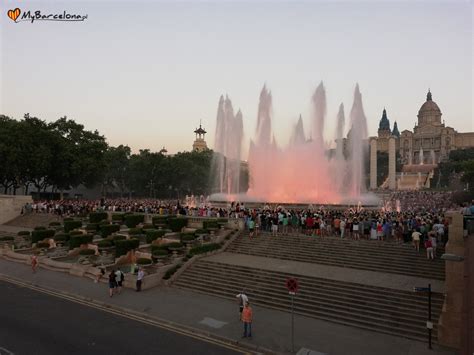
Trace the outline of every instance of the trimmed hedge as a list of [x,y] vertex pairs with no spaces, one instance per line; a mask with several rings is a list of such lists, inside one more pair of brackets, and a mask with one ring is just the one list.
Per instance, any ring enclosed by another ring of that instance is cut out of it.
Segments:
[[100,227],[99,223],[90,223],[86,225],[86,230],[91,231],[99,231],[99,227]]
[[181,242],[194,241],[196,238],[194,234],[181,234],[181,238],[180,236]]
[[104,220],[107,220],[108,218],[108,214],[105,212],[93,212],[89,214],[89,222],[92,223],[98,223]]
[[30,232],[28,231],[20,231],[16,234],[19,236],[30,236]]
[[154,225],[149,223],[146,223],[145,225],[144,223],[142,229],[145,230],[150,229],[154,229]]
[[169,243],[164,245],[169,251],[172,248],[181,248],[185,246],[182,243],[178,242],[172,242],[174,243]]
[[187,226],[187,218],[183,218],[176,217],[172,218],[169,218],[168,220],[168,224],[170,228],[173,232],[179,232],[181,231],[183,227]]
[[168,254],[169,252],[169,251],[167,247],[167,245],[163,245],[164,244],[160,245],[152,245],[151,247],[151,251],[153,255],[157,250],[163,250],[167,252]]
[[73,218],[69,217],[67,217],[63,219],[63,222],[72,221],[73,221]]
[[118,221],[123,222],[124,220],[125,214],[123,213],[115,213],[113,214],[112,215],[112,221],[116,222]]
[[81,251],[80,249],[79,255],[94,255],[95,253],[96,252],[92,249],[82,249]]
[[153,250],[152,255],[155,256],[162,256],[169,255],[169,251],[166,249],[159,248],[159,249],[157,248]]
[[168,279],[184,264],[180,263],[169,269],[165,274],[163,278],[164,279]]
[[133,228],[137,226],[138,224],[143,222],[144,220],[144,215],[142,214],[133,214],[129,215],[126,215],[125,218],[125,225],[130,228]]
[[108,224],[106,225],[101,225],[100,228],[100,232],[103,238],[105,238],[112,234],[112,233],[116,232],[120,230],[120,225]]
[[70,235],[65,233],[59,233],[55,235],[54,235],[53,239],[58,242],[59,241],[66,241],[70,239]]
[[145,265],[152,264],[152,260],[148,258],[138,258],[137,260],[137,264],[140,265]]
[[198,229],[193,233],[196,235],[205,234],[209,234],[209,231],[206,229]]
[[32,243],[35,243],[42,240],[46,238],[51,238],[54,236],[55,232],[54,230],[50,229],[46,230],[36,230],[32,232]]
[[117,241],[124,240],[128,239],[125,237],[127,236],[122,235],[116,235],[112,237],[113,244],[114,243]]
[[99,248],[105,248],[112,247],[113,245],[112,241],[108,240],[100,240],[97,244]]
[[10,236],[2,236],[4,237],[0,237],[0,241],[13,241],[14,239],[14,237]]
[[221,245],[217,243],[209,243],[211,244],[207,244],[193,248],[189,251],[189,254],[192,256],[217,250],[221,248]]
[[42,230],[46,230],[46,227],[42,226],[37,226],[33,229],[36,231]]
[[60,226],[61,224],[61,223],[57,221],[52,221],[54,222],[50,222],[49,225],[51,227]]
[[135,249],[137,249],[139,245],[139,240],[134,238],[133,239],[117,240],[115,241],[116,251],[116,257],[127,254],[128,251]]
[[72,236],[82,235],[85,234],[81,231],[74,230],[74,231],[69,232],[69,235]]
[[206,221],[203,221],[203,229],[218,229],[219,227],[217,220],[210,220]]
[[165,230],[147,229],[146,231],[145,229],[146,239],[146,243],[148,243],[148,244],[159,238],[163,237],[164,235],[167,231]]
[[73,249],[80,246],[80,245],[88,243],[91,243],[93,239],[93,235],[87,234],[85,235],[81,235],[71,236],[71,238],[69,242],[69,245],[70,249]]
[[70,221],[65,221],[64,224],[64,231],[67,233],[75,229],[82,227],[82,221],[72,220]]
[[142,234],[142,229],[140,228],[130,228],[128,232],[130,236],[131,235],[135,235]]
[[152,217],[152,222],[154,225],[161,224],[159,225],[166,224],[169,218],[169,216],[168,215],[160,215]]

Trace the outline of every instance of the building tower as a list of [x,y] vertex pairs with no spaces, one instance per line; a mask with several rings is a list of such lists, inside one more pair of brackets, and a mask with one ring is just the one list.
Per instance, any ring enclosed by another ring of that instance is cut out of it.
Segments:
[[387,116],[386,110],[384,107],[383,112],[383,113],[379,123],[378,136],[380,138],[387,138],[391,136],[390,122]]
[[202,127],[201,122],[199,128],[194,131],[196,138],[193,144],[193,151],[201,152],[207,150],[208,148],[205,139],[205,134],[207,133]]

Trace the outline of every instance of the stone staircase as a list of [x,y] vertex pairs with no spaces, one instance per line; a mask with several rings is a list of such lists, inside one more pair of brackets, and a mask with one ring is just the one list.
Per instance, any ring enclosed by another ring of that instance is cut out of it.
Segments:
[[445,249],[437,248],[437,259],[431,261],[427,260],[423,249],[418,254],[410,244],[398,244],[388,241],[383,242],[362,240],[358,241],[329,237],[323,238],[300,235],[272,236],[266,233],[262,233],[256,238],[249,239],[247,234],[243,234],[232,243],[226,251],[230,252],[265,257],[350,268],[421,277],[430,279],[445,280],[445,270],[444,261],[439,258]]
[[[306,316],[377,332],[419,340],[425,341],[427,337],[426,323],[427,317],[427,296],[411,292],[313,277],[290,274],[216,262],[200,259],[182,274],[174,285],[178,287],[228,299],[234,300],[237,293],[244,288],[252,303],[261,306],[289,312],[290,306],[290,300],[285,285],[285,280],[290,277],[298,278],[300,290],[294,300],[295,313]],[[437,340],[437,324],[443,303],[443,294],[433,293],[432,298],[433,340]]]

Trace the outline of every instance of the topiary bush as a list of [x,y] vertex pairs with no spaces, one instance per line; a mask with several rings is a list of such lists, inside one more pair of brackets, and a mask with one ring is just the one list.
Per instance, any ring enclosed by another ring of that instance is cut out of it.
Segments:
[[0,237],[0,241],[13,241],[14,239],[14,237],[10,236],[2,236],[4,237]]
[[152,255],[155,256],[162,256],[169,255],[169,251],[166,249],[161,248],[157,248],[153,250]]
[[120,225],[108,224],[106,225],[101,225],[100,228],[100,232],[103,238],[105,238],[112,234],[112,233],[116,232],[120,230]]
[[217,220],[209,220],[207,221],[203,221],[203,228],[206,229],[218,229],[219,227]]
[[123,213],[113,213],[111,217],[113,223],[114,222],[118,222],[122,223],[124,220],[125,214]]
[[154,225],[149,223],[144,223],[142,229],[145,230],[150,229],[154,229]]
[[108,216],[107,212],[93,212],[89,214],[89,222],[92,223],[98,223],[104,220],[108,220]]
[[125,225],[130,228],[133,228],[137,226],[138,224],[143,222],[144,220],[144,215],[142,214],[133,214],[129,215],[126,215],[125,218]]
[[55,232],[54,230],[50,229],[46,230],[36,230],[32,232],[32,243],[35,243],[42,240],[46,238],[51,238],[54,236]]
[[49,225],[50,227],[54,227],[62,225],[61,224],[61,223],[57,221],[52,221],[54,222],[50,222]]
[[82,231],[74,230],[68,233],[71,236],[83,235],[84,233]]
[[116,240],[114,243],[116,248],[116,257],[127,254],[128,251],[135,249],[137,249],[139,245],[139,240],[134,238],[130,239],[120,240]]
[[42,230],[46,230],[46,227],[42,226],[37,226],[33,229],[36,231]]
[[209,231],[206,229],[197,229],[194,233],[195,235],[208,234],[209,234]]
[[115,243],[116,241],[123,240],[127,239],[126,236],[122,235],[116,235],[112,237],[112,242]]
[[86,230],[91,231],[99,231],[99,225],[100,227],[99,223],[90,223],[86,225]]
[[173,232],[179,232],[186,226],[188,221],[187,218],[181,217],[175,217],[173,218],[169,218],[168,220],[168,224],[170,228]]
[[162,226],[167,224],[169,216],[167,215],[158,215],[160,216],[156,216],[152,217],[152,224],[156,226]]
[[113,246],[113,245],[112,241],[108,240],[100,240],[97,244],[99,248],[108,248]]
[[182,243],[185,242],[187,242],[194,241],[196,237],[195,236],[194,234],[181,234],[180,239]]
[[16,234],[19,236],[30,236],[30,232],[28,231],[20,231]]
[[68,240],[69,240],[70,236],[69,234],[63,233],[58,233],[54,235],[53,239],[57,242],[64,242]]
[[178,242],[172,242],[174,243],[170,243],[163,245],[169,250],[177,248],[182,248],[185,246],[182,243]]
[[142,229],[140,228],[130,228],[128,232],[130,236],[131,235],[137,235],[142,234]]
[[92,249],[82,249],[81,251],[80,249],[79,255],[94,255],[95,253],[96,252]]
[[73,221],[73,218],[69,217],[67,217],[63,219],[63,222],[69,221]]
[[152,260],[148,258],[138,258],[137,260],[137,264],[140,265],[147,265],[152,263]]
[[192,256],[217,250],[221,248],[221,245],[216,243],[210,243],[204,245],[193,248],[189,251],[189,254]]
[[69,248],[72,249],[73,249],[82,245],[83,244],[91,243],[93,239],[93,235],[87,234],[85,235],[79,235],[71,236],[69,243]]
[[65,221],[64,224],[64,231],[67,233],[75,229],[83,227],[82,226],[82,221],[74,220],[70,220],[72,221]]
[[164,235],[167,231],[165,230],[147,229],[149,230],[145,230],[146,238],[146,243],[148,243],[148,244],[159,238],[163,237]]

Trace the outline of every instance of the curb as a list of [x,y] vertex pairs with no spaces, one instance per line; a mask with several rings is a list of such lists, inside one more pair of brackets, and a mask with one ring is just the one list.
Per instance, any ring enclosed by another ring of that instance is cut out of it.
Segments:
[[245,343],[223,336],[217,335],[213,333],[196,328],[153,316],[134,310],[127,308],[109,304],[89,297],[79,295],[62,290],[55,289],[32,282],[23,280],[7,275],[0,273],[0,280],[13,283],[19,285],[34,287],[52,293],[58,294],[70,299],[80,301],[84,303],[89,303],[96,306],[139,318],[157,323],[156,325],[168,331],[179,330],[186,334],[187,336],[204,337],[218,342],[245,350],[254,352],[256,354],[270,354],[279,355],[284,353],[277,352],[258,345],[256,345]]

